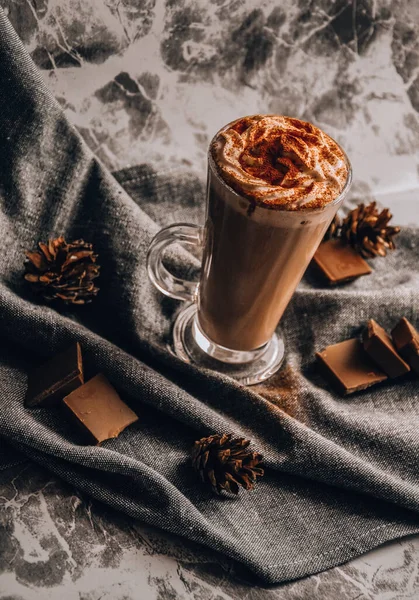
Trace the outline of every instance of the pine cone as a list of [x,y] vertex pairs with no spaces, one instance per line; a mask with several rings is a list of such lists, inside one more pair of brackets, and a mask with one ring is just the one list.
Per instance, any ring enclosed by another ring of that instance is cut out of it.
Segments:
[[400,227],[392,227],[387,225],[393,216],[387,208],[379,212],[376,206],[376,202],[373,202],[368,205],[360,204],[347,215],[343,222],[336,216],[326,233],[325,239],[340,238],[346,241],[365,258],[372,258],[376,256],[386,256],[388,250],[395,250],[394,236],[400,232]]
[[63,236],[45,243],[39,242],[39,250],[26,252],[27,261],[25,265],[26,270],[25,279],[32,284],[35,291],[48,301],[60,300],[67,304],[84,304],[90,302],[100,289],[92,282],[99,274],[100,267],[96,262],[98,255],[93,252],[92,245],[80,239],[67,244]]
[[196,441],[192,450],[192,467],[197,471],[204,482],[209,483],[215,492],[219,494],[223,490],[237,495],[240,486],[247,490],[253,489],[256,482],[256,477],[264,475],[264,470],[257,465],[262,461],[262,457],[259,453],[247,451],[250,441],[243,438],[232,439],[232,434],[214,435]]

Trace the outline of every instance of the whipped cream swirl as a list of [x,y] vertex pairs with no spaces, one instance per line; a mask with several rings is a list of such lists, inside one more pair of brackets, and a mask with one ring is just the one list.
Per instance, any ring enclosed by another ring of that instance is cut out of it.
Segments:
[[330,137],[321,130],[310,123],[289,117],[273,115],[256,115],[241,118],[224,127],[216,136],[211,145],[211,152],[216,166],[221,176],[234,190],[259,204],[272,208],[287,210],[296,210],[310,208],[320,208],[336,199],[343,189],[348,177],[348,163],[340,146]]

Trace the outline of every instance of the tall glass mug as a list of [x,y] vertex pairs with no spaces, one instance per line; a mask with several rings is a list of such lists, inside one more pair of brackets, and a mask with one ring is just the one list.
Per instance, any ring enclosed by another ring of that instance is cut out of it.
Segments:
[[[272,115],[241,118],[220,130],[211,142],[208,159],[207,204],[205,227],[188,224],[174,224],[160,231],[151,243],[147,259],[148,274],[153,284],[165,295],[188,302],[179,311],[173,330],[174,352],[183,360],[227,374],[248,385],[267,379],[279,369],[284,356],[284,343],[275,330],[295,290],[332,219],[345,198],[351,183],[351,167],[346,155],[336,142],[313,125],[296,119]],[[168,272],[162,261],[164,249],[175,242],[203,247],[203,260],[199,282],[180,280]]]

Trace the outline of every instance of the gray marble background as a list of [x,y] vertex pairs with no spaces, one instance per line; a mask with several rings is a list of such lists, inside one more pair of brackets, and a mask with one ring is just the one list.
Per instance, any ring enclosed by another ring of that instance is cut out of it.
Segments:
[[[124,182],[125,174],[141,164],[158,171],[186,168],[204,177],[206,145],[217,129],[237,116],[259,112],[277,112],[311,120],[336,138],[348,152],[354,167],[352,202],[373,198],[393,210],[397,224],[419,224],[419,0],[165,0],[0,0],[1,4],[62,108],[100,159]],[[373,600],[419,599],[419,537],[393,543],[322,574],[269,589],[261,588],[242,568],[222,556],[140,524],[85,497],[32,463],[24,463],[0,473],[0,599],[5,600],[272,600],[280,599]]]

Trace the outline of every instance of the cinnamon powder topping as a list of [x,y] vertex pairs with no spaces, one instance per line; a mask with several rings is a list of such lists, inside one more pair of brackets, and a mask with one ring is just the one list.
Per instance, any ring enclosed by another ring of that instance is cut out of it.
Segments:
[[221,177],[236,191],[257,203],[270,208],[286,210],[299,210],[309,208],[320,208],[333,201],[342,192],[348,177],[348,163],[342,150],[336,142],[321,130],[310,123],[289,117],[273,115],[254,115],[239,119],[223,128],[214,139],[211,146],[211,153]]

